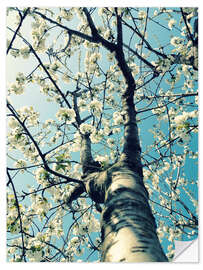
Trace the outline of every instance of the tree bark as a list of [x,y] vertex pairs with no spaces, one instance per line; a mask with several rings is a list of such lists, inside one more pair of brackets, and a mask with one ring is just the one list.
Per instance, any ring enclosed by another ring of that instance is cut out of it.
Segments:
[[105,206],[102,213],[102,219],[101,223],[102,227],[102,261],[109,262],[164,262],[168,261],[162,249],[156,233],[156,227],[155,220],[152,214],[151,209],[148,203],[148,193],[145,188],[141,176],[126,167],[120,168],[114,166],[111,170],[111,183],[106,191],[105,200]]
[[[143,182],[143,174],[141,160],[141,150],[137,124],[136,119],[136,112],[134,102],[134,97],[136,86],[134,78],[127,64],[123,50],[123,38],[121,18],[117,13],[117,44],[111,47],[109,43],[104,43],[99,35],[95,26],[87,9],[83,9],[85,13],[94,38],[100,41],[107,49],[111,51],[115,50],[115,56],[124,78],[127,87],[122,96],[122,109],[124,120],[124,144],[122,153],[118,162],[104,171],[98,171],[90,172],[85,178],[86,186],[86,190],[90,197],[97,203],[104,203],[104,208],[102,212],[101,221],[102,253],[101,261],[110,262],[164,262],[169,261],[163,251],[156,233],[156,224],[148,202],[148,193]],[[90,140],[88,146],[86,143],[86,148],[91,154]],[[88,163],[90,159],[85,156],[84,160]],[[82,164],[86,163],[83,160]]]
[[[136,121],[136,112],[133,101],[135,84],[133,79],[129,73],[125,78],[128,85],[125,92],[122,96],[122,103],[124,122],[124,144],[122,153],[118,162],[103,172],[90,173],[86,178],[86,189],[88,194],[95,202],[104,203],[104,208],[102,212],[101,226],[102,248],[102,256],[101,260],[107,262],[164,262],[169,261],[163,251],[156,233],[156,224],[148,202],[148,193],[143,182],[143,174],[141,160],[141,150],[137,124]],[[123,74],[127,74],[127,69],[126,65],[120,63],[125,63],[124,56],[116,54],[122,70]]]

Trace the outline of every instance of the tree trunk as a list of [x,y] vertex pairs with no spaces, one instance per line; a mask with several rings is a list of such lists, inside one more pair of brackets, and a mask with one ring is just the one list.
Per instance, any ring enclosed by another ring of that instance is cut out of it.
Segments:
[[105,206],[102,215],[102,238],[103,242],[102,247],[102,261],[109,262],[164,262],[168,261],[162,249],[156,233],[156,227],[155,220],[152,214],[151,209],[148,203],[148,193],[145,188],[140,175],[125,167],[118,168],[118,167],[111,170],[111,183],[106,191],[105,202],[104,201]]
[[104,39],[99,35],[90,15],[84,7],[84,10],[94,39],[99,40],[110,52],[115,51],[115,57],[122,73],[126,84],[126,88],[122,95],[122,109],[124,124],[124,143],[122,152],[118,162],[111,167],[104,171],[95,170],[94,172],[86,169],[89,165],[92,156],[87,154],[86,148],[91,154],[91,143],[86,140],[84,149],[80,147],[85,156],[81,160],[83,171],[88,173],[83,177],[86,184],[86,191],[93,200],[98,203],[104,203],[104,208],[102,212],[101,228],[102,246],[102,261],[115,262],[137,262],[168,261],[162,249],[156,233],[156,226],[155,221],[148,203],[148,193],[143,183],[143,174],[141,160],[141,150],[136,119],[136,113],[134,101],[134,97],[136,86],[135,80],[125,59],[123,48],[123,36],[121,19],[116,10],[117,30],[117,44],[113,45],[108,42],[104,43]]

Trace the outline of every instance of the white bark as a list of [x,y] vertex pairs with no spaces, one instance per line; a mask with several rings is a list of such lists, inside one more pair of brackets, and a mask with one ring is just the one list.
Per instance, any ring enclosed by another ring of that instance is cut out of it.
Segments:
[[148,203],[148,194],[139,175],[126,168],[121,168],[120,170],[112,171],[112,182],[106,191],[105,206],[102,215],[102,237],[103,241],[102,252],[102,261],[111,262],[166,262],[167,258],[162,249],[156,233],[156,228],[155,221]]

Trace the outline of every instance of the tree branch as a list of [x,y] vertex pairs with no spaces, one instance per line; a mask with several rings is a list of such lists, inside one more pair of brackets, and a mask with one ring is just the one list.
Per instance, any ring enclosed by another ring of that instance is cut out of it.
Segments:
[[23,225],[21,215],[18,199],[16,191],[11,177],[8,170],[7,171],[7,175],[9,179],[9,183],[11,184],[13,191],[15,199],[15,205],[17,209],[19,221],[20,221],[20,229],[22,244],[22,253],[21,257],[24,258],[25,263],[26,261],[26,256],[25,254],[26,250],[24,240],[24,236]]
[[97,43],[99,42],[94,41],[92,37],[80,32],[69,28],[61,24],[56,21],[51,19],[52,18],[49,18],[45,15],[37,11],[34,11],[34,13],[40,16],[47,21],[49,21],[51,23],[56,25],[61,28],[65,30],[71,35],[75,35],[83,39],[87,40],[91,42]]
[[119,9],[115,8],[117,23],[117,47],[120,49],[122,49],[123,41],[123,33],[122,28],[121,17],[122,16],[118,15],[118,10]]
[[[67,180],[67,184],[69,182],[81,183],[80,184],[84,185],[84,183],[80,180],[68,177],[69,176],[64,175],[52,170],[48,165],[45,158],[45,154],[43,154],[37,143],[31,134],[28,129],[25,125],[25,123],[21,121],[17,114],[17,113],[10,103],[8,102],[7,101],[7,106],[8,108],[12,113],[15,118],[19,123],[26,133],[36,148],[37,151],[39,155],[42,160],[44,167],[46,171],[51,173],[56,176],[63,178]],[[85,189],[85,186],[84,187]]]
[[24,13],[22,17],[22,14],[20,17],[21,19],[19,24],[15,32],[14,33],[13,37],[7,49],[7,53],[6,51],[7,55],[12,47],[14,41],[20,29],[25,18],[29,12],[30,8],[27,8]]
[[139,59],[152,69],[154,72],[155,70],[157,68],[148,61],[140,55],[134,50],[127,45],[125,44],[122,45],[138,57],[138,59]]
[[97,171],[100,169],[100,165],[99,163],[94,161],[92,156],[91,149],[91,145],[90,134],[81,134],[82,139],[81,142],[80,157],[80,161],[81,163],[84,176],[84,177],[89,173]]
[[185,15],[183,11],[183,8],[180,8],[183,19],[188,32],[190,38],[193,44],[194,47],[195,43],[192,35],[190,30],[188,26],[188,23],[187,23]]
[[[72,108],[65,96],[56,83],[50,74],[47,69],[42,62],[40,58],[34,49],[29,42],[25,39],[19,34],[18,33],[19,38],[20,36],[22,40],[29,46],[30,50],[34,55],[38,61],[39,63],[39,64],[47,75],[50,80],[53,84],[56,89],[59,93],[65,102],[68,107],[68,108]],[[13,31],[12,29],[8,27],[9,30],[12,31]]]
[[93,42],[100,43],[107,49],[111,52],[115,51],[116,50],[116,46],[115,44],[110,42],[106,40],[102,37],[99,35],[98,31],[95,26],[90,14],[89,13],[87,9],[88,8],[83,8],[83,10],[85,14],[91,30],[92,34],[92,36]]

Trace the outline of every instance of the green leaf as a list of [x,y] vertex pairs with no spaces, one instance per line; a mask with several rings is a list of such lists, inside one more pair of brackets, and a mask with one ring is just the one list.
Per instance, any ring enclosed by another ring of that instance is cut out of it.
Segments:
[[66,165],[60,164],[59,163],[56,167],[56,169],[57,171],[61,169],[65,171],[66,169]]

